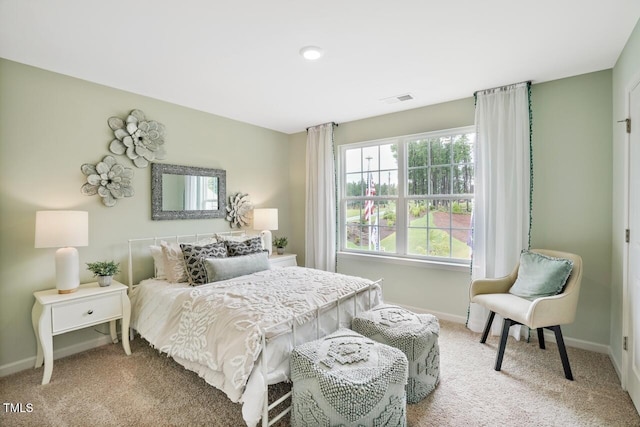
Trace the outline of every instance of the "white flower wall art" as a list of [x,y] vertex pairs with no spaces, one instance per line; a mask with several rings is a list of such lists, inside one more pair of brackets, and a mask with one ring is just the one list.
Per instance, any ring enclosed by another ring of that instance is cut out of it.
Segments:
[[249,195],[245,193],[237,193],[237,194],[229,196],[229,202],[226,207],[227,213],[226,220],[230,222],[230,226],[240,228],[250,223],[251,216],[249,215],[252,210],[253,206],[249,199]]
[[81,190],[82,194],[89,196],[98,194],[102,199],[103,204],[108,207],[115,206],[117,200],[126,197],[130,197],[134,195],[134,191],[131,185],[131,181],[134,173],[132,168],[125,167],[119,164],[113,156],[106,155],[103,160],[95,165],[91,164],[83,164],[81,167],[82,174],[86,175],[87,182],[82,186]]
[[136,167],[141,168],[146,168],[151,161],[164,159],[166,155],[165,145],[164,147],[165,128],[162,124],[151,120],[147,120],[144,113],[140,110],[134,108],[125,120],[118,117],[112,117],[108,119],[108,125],[113,130],[115,138],[110,142],[109,149],[112,153],[120,155],[125,155],[132,160]]

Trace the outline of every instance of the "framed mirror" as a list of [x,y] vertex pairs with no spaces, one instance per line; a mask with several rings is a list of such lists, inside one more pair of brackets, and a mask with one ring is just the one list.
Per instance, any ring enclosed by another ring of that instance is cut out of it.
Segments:
[[197,219],[224,218],[226,214],[226,170],[165,164],[159,163],[151,163],[152,220]]

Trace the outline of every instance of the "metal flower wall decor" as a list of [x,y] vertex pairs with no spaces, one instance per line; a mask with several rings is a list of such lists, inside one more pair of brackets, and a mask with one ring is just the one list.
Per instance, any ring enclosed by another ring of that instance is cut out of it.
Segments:
[[229,196],[229,202],[226,207],[227,213],[226,220],[230,222],[230,226],[240,228],[250,223],[250,218],[249,214],[252,210],[253,206],[250,201],[247,193],[238,193],[237,194]]
[[118,117],[112,117],[108,119],[108,125],[113,130],[115,138],[110,142],[109,149],[112,153],[120,155],[125,154],[128,158],[132,160],[136,167],[141,168],[147,167],[151,161],[164,159],[166,155],[164,144],[165,128],[161,123],[146,119],[144,113],[140,110],[134,108],[128,116],[125,121]]
[[91,164],[82,164],[81,169],[82,173],[87,176],[87,182],[82,186],[81,190],[82,194],[89,196],[97,194],[101,197],[104,205],[110,207],[115,206],[117,200],[126,197],[130,197],[134,195],[134,191],[131,185],[131,180],[133,176],[133,169],[120,165],[113,156],[106,155],[103,160],[95,165]]

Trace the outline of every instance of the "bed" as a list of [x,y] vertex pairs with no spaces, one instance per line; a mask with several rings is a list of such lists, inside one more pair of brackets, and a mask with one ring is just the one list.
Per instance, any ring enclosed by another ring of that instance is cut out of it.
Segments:
[[[226,393],[231,401],[242,403],[242,414],[247,425],[253,427],[262,419],[263,427],[273,424],[291,409],[287,408],[269,418],[270,413],[286,404],[289,393],[269,404],[267,396],[267,386],[289,380],[289,355],[294,346],[326,335],[341,327],[349,327],[351,318],[357,313],[382,303],[381,283],[362,278],[300,267],[270,268],[265,253],[240,253],[228,260],[199,258],[208,273],[206,283],[193,285],[159,273],[158,243],[173,240],[173,244],[163,243],[166,256],[168,245],[183,244],[184,254],[194,247],[212,246],[212,241],[248,241],[251,236],[230,236],[218,234],[212,238],[198,235],[144,238],[129,240],[129,282],[132,305],[131,327],[160,352],[167,354],[187,369],[195,372],[210,384]],[[235,264],[244,264],[235,272],[250,272],[240,275],[218,274]],[[140,264],[153,265],[152,271],[142,281],[135,277],[145,277]],[[210,266],[224,265],[217,270]]]

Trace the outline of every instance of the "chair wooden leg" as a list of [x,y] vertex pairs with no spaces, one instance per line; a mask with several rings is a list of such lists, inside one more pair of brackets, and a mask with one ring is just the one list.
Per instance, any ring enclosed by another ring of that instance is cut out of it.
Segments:
[[565,376],[568,380],[574,380],[571,370],[566,349],[563,338],[560,326],[558,325],[547,328],[554,331],[563,367]]
[[500,342],[497,356],[496,360],[495,369],[496,371],[500,371],[505,349],[508,336],[509,330],[512,324],[512,320],[505,318],[503,324],[503,328]]
[[485,343],[487,338],[493,321],[495,316],[495,312],[491,311],[490,312],[490,313],[487,319],[487,320],[480,343]]
[[537,328],[537,331],[539,346],[540,349],[545,349],[544,329],[542,328]]

